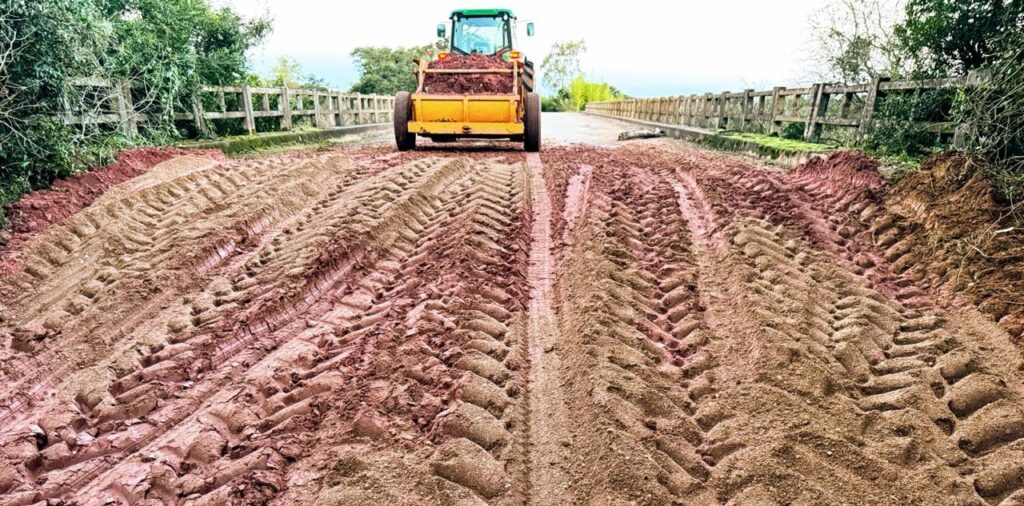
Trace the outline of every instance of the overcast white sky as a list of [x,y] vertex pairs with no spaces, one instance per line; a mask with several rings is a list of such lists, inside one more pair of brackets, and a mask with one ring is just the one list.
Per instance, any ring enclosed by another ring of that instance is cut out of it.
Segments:
[[529,58],[539,63],[554,41],[585,38],[589,48],[582,65],[589,78],[607,81],[632,96],[658,96],[800,84],[808,74],[804,50],[809,42],[808,19],[822,4],[822,0],[742,0],[668,1],[632,0],[614,3],[524,0],[457,1],[366,0],[352,1],[322,0],[213,0],[214,4],[229,5],[246,16],[269,14],[274,21],[274,32],[252,56],[255,71],[265,75],[280,55],[292,56],[302,64],[303,69],[327,80],[334,88],[347,89],[357,78],[349,53],[356,46],[406,46],[426,44],[434,40],[435,26],[446,19],[452,8],[481,7],[511,8],[521,21],[535,21],[536,37],[525,38],[525,29],[520,30],[519,43]]

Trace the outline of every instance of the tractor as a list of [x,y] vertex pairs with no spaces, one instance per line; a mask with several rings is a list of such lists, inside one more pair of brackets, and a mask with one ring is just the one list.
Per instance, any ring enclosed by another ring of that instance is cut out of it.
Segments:
[[[420,59],[415,60],[418,87],[414,93],[398,92],[395,97],[393,120],[397,147],[401,151],[415,149],[417,136],[427,137],[436,142],[447,142],[465,138],[506,139],[515,142],[523,142],[526,151],[539,152],[541,144],[541,114],[540,97],[534,90],[535,84],[533,63],[526,59],[516,44],[516,17],[509,9],[466,9],[452,11],[450,17],[451,34],[448,50],[437,53],[435,61],[455,56],[478,54],[499,58],[511,64],[508,68],[451,69],[430,68],[430,62]],[[434,94],[425,92],[424,84],[430,74],[461,74],[475,78],[488,74],[507,74],[512,83],[511,94]],[[446,38],[446,24],[438,24],[437,29],[438,38]],[[534,25],[526,22],[526,36],[533,36]]]

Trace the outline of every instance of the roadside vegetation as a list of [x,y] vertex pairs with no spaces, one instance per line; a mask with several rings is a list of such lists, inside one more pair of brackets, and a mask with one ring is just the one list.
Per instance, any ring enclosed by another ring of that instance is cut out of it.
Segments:
[[[969,165],[961,179],[973,171],[981,171],[1005,199],[1015,204],[1024,198],[1024,0],[969,0],[954,2],[946,0],[832,0],[812,18],[826,21],[814,24],[816,80],[849,84],[882,77],[897,80],[940,78],[975,74],[983,84],[959,90],[933,90],[886,94],[880,99],[873,123],[861,138],[831,138],[833,142],[860,147],[872,154],[904,165],[920,160],[929,155],[954,148],[965,151]],[[955,132],[934,132],[925,124],[949,121],[957,125]],[[785,129],[782,136],[797,138],[803,133],[799,125]]]
[[371,94],[393,95],[400,91],[414,92],[417,86],[416,76],[411,63],[416,59],[431,59],[447,46],[447,39],[438,39],[433,44],[411,47],[357,47],[350,54],[359,72],[359,78],[350,89],[351,92]]
[[549,112],[582,111],[588,102],[595,101],[621,100],[628,97],[608,83],[590,81],[584,75],[580,61],[582,56],[586,51],[586,42],[582,40],[556,42],[543,60],[540,67],[543,85],[549,89],[556,90],[554,94],[542,96],[542,111]]
[[836,144],[819,143],[809,142],[799,139],[793,139],[771,135],[746,132],[726,132],[721,135],[727,138],[751,142],[770,148],[782,151],[787,151],[817,153],[826,152],[835,148]]
[[[201,0],[9,0],[0,3],[0,210],[27,191],[48,186],[52,181],[111,160],[118,151],[131,146],[166,143],[177,137],[173,117],[173,105],[188,102],[202,84],[218,85],[239,84],[246,78],[246,50],[260,43],[272,27],[267,19],[243,19],[228,8],[214,9]],[[97,89],[73,84],[79,78],[102,79],[114,82],[132,81],[136,108],[149,116],[138,135],[129,135],[112,126],[67,125],[55,118],[65,103],[82,110],[97,108],[110,97],[97,96]],[[0,229],[6,220],[0,212]]]

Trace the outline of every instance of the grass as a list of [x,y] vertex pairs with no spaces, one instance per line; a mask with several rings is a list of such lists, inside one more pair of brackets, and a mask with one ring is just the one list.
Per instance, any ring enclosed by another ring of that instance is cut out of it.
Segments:
[[837,147],[829,144],[806,142],[807,141],[789,139],[775,136],[745,132],[725,132],[721,134],[724,137],[755,143],[775,150],[793,152],[803,152],[818,153],[830,151]]
[[232,136],[213,140],[207,140],[189,141],[177,144],[181,147],[206,148],[220,149],[226,155],[233,157],[250,155],[260,153],[270,153],[300,149],[314,149],[337,142],[334,138],[355,134],[342,132],[332,129],[321,129],[306,128],[283,132],[270,132],[247,135]]

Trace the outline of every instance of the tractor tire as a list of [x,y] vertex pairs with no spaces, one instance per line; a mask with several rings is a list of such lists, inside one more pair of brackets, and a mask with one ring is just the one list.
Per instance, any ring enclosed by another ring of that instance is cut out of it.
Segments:
[[526,94],[524,109],[524,147],[527,152],[536,152],[540,151],[541,145],[541,106],[539,94],[531,92]]
[[410,133],[408,129],[408,124],[412,115],[412,104],[409,92],[401,91],[396,94],[395,99],[393,119],[396,144],[399,151],[407,151],[415,148],[416,144],[416,137],[415,133]]

